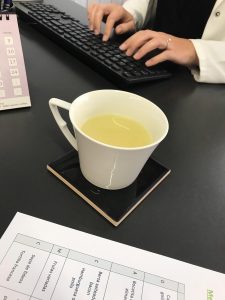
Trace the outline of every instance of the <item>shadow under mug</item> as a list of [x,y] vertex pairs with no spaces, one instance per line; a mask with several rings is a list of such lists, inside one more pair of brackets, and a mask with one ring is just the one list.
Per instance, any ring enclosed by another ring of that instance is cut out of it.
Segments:
[[[81,171],[84,177],[90,182],[98,187],[111,190],[125,188],[134,182],[151,154],[167,134],[169,126],[167,118],[160,108],[150,101],[136,94],[118,90],[97,90],[83,94],[77,98],[71,103],[54,98],[49,100],[50,109],[59,127],[69,142],[78,152]],[[153,142],[146,146],[130,148],[113,146],[95,140],[84,133],[81,129],[82,125],[90,118],[99,115],[106,115],[111,114],[121,115],[135,120],[144,126],[153,138]],[[58,107],[62,108],[69,111],[69,116],[75,132],[75,137],[69,130],[65,121],[59,112]]]

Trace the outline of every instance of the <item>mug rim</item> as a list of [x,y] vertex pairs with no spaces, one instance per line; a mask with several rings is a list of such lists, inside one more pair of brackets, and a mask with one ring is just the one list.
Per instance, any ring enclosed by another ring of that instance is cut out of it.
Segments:
[[[91,141],[96,143],[102,146],[107,147],[113,149],[124,150],[128,150],[132,151],[145,149],[156,146],[165,138],[168,133],[169,129],[169,123],[167,118],[164,112],[154,103],[150,100],[137,94],[125,91],[112,89],[102,89],[100,90],[94,90],[83,94],[79,96],[75,99],[73,101],[71,104],[71,109],[69,110],[69,114],[70,120],[75,129],[82,135],[84,136]],[[72,121],[71,115],[73,109],[72,109],[74,102],[78,100],[89,94],[96,93],[100,92],[118,92],[120,93],[132,95],[138,97],[143,100],[146,101],[150,102],[157,110],[159,110],[163,117],[165,122],[165,133],[158,139],[154,142],[143,146],[135,147],[126,147],[116,146],[109,144],[107,144],[92,138],[82,131],[76,122]]]

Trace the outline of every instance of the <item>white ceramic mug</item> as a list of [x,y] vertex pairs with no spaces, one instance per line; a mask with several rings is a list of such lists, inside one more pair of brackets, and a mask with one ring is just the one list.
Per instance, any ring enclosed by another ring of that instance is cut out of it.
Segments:
[[[107,189],[120,189],[126,187],[134,182],[146,162],[154,150],[167,134],[168,130],[168,121],[162,110],[150,101],[142,97],[132,93],[118,90],[96,90],[82,95],[75,99],[72,104],[55,98],[50,99],[49,104],[54,117],[58,125],[65,136],[70,143],[78,152],[81,171],[84,177],[93,184],[99,187]],[[99,142],[88,136],[81,130],[82,125],[90,118],[98,115],[113,114],[122,115],[135,120],[144,126],[151,134],[153,141],[151,144],[141,147],[129,148],[113,146]],[[65,109],[69,111],[69,116],[75,132],[75,136],[71,133],[59,112],[58,107]]]

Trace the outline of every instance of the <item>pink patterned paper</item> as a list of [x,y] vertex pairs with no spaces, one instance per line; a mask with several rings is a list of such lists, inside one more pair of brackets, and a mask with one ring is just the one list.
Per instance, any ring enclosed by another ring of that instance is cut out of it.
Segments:
[[1,15],[0,24],[0,110],[31,106],[26,73],[21,43],[17,21],[17,17],[14,13],[9,15]]

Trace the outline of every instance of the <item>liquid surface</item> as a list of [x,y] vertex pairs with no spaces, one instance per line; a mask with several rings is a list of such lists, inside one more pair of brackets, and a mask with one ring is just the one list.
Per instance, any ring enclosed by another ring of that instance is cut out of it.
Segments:
[[149,132],[145,129],[143,125],[132,119],[121,115],[101,115],[90,118],[86,121],[81,128],[84,133],[90,137],[105,144],[122,147],[139,147],[144,146],[150,144],[153,140]]

